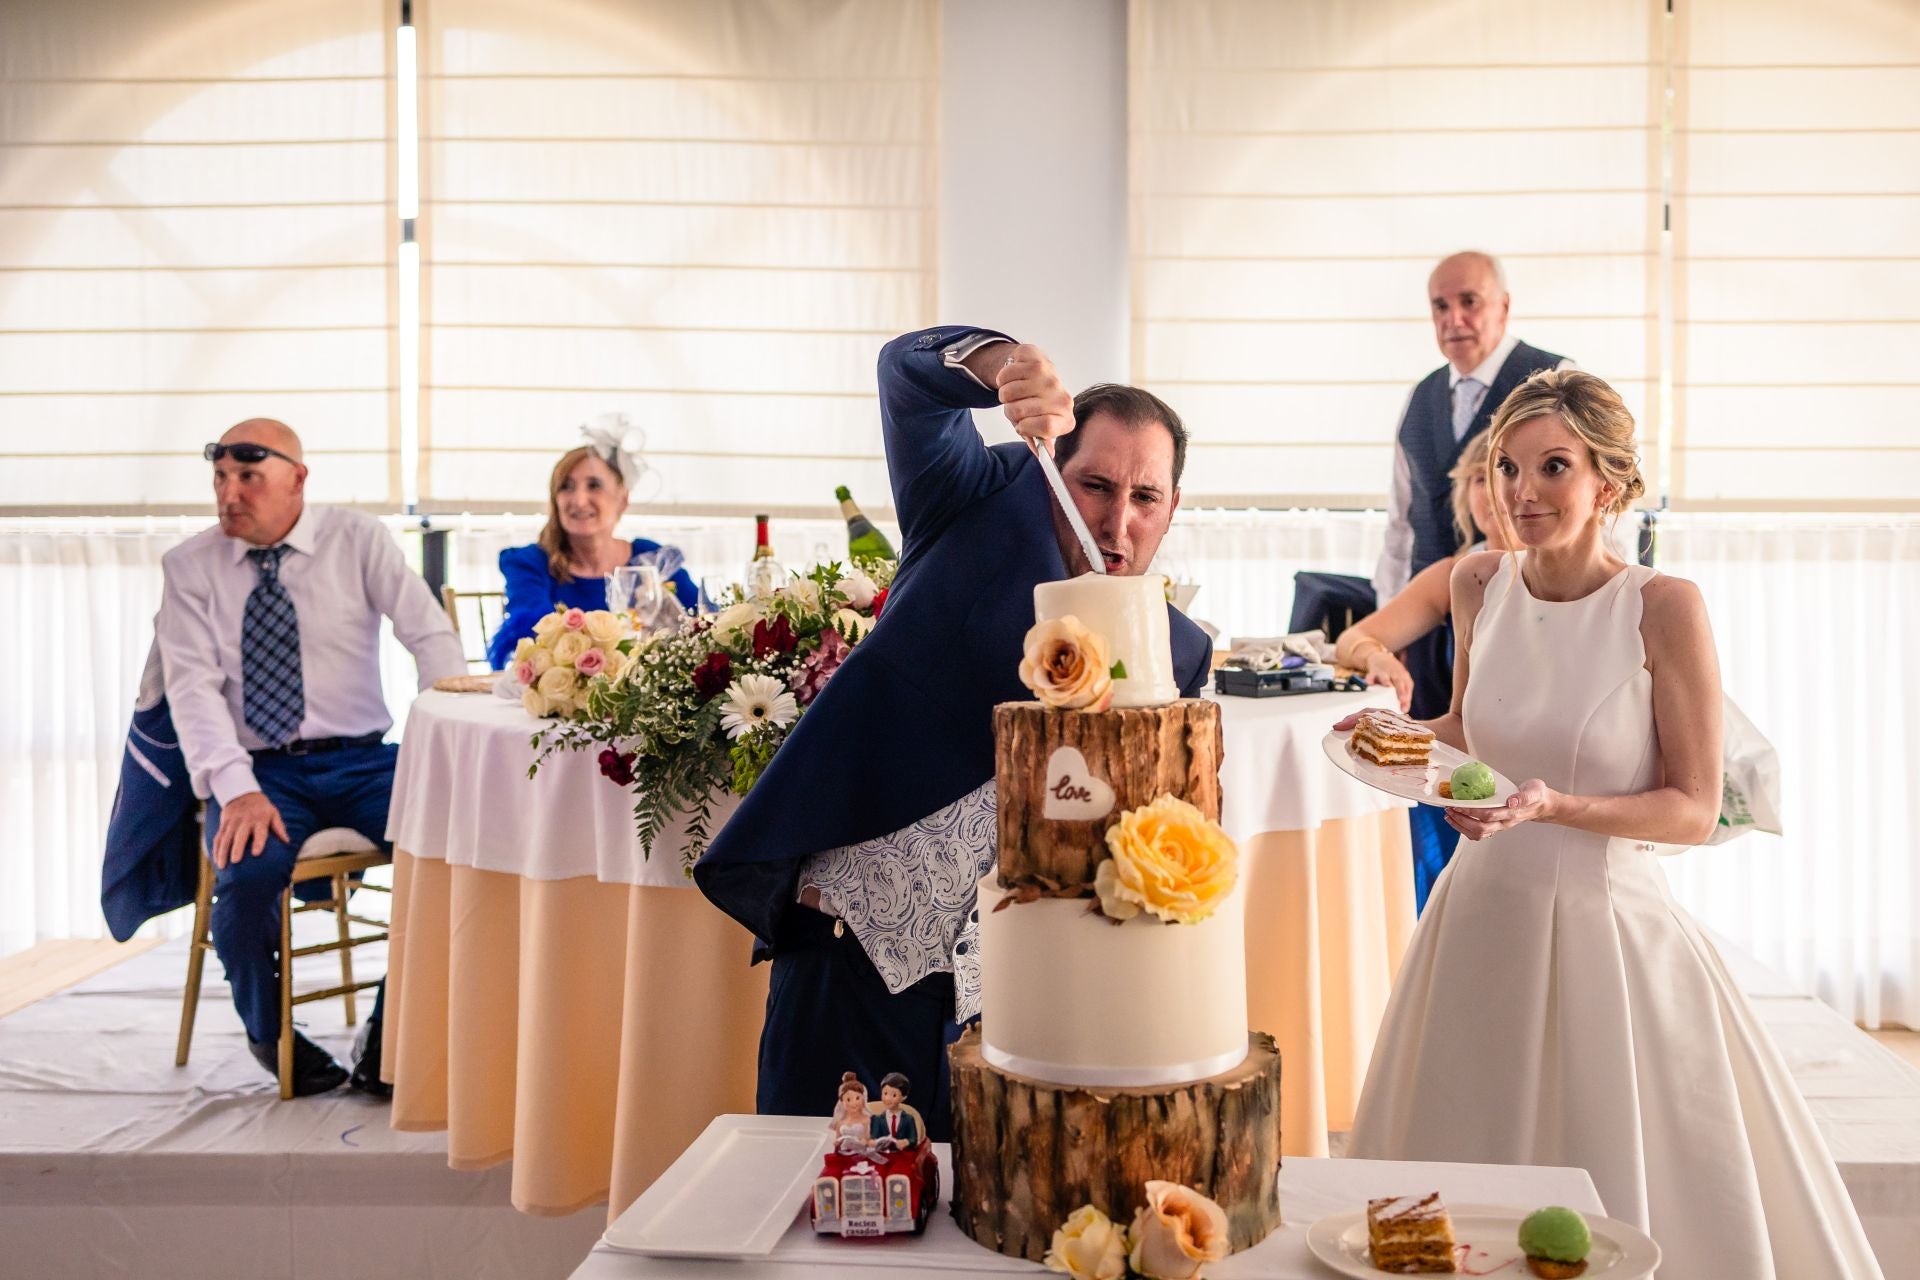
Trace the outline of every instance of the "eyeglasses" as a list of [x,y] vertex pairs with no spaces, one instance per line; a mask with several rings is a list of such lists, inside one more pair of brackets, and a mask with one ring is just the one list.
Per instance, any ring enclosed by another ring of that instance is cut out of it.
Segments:
[[259,463],[269,456],[278,457],[296,466],[302,465],[298,460],[283,452],[260,444],[248,442],[239,442],[231,444],[209,443],[203,449],[203,457],[210,462],[217,462],[228,456],[243,464]]

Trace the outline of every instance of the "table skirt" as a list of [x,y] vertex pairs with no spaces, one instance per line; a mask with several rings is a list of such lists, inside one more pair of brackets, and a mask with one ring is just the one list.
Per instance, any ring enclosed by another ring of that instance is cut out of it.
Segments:
[[1241,864],[1248,895],[1246,910],[1249,1023],[1276,1036],[1282,1061],[1282,1153],[1287,1156],[1328,1156],[1328,1131],[1349,1131],[1386,1002],[1414,927],[1413,882],[1406,810],[1397,809],[1326,823],[1310,831],[1266,832],[1243,844]]
[[753,1111],[757,1047],[767,991],[767,966],[749,966],[751,936],[691,889],[611,884],[589,877],[542,881],[396,852],[383,1073],[395,1086],[391,1123],[401,1130],[446,1130],[451,1166],[476,1170],[512,1159],[512,1204],[529,1214],[566,1215],[604,1200],[617,1217],[718,1114]]

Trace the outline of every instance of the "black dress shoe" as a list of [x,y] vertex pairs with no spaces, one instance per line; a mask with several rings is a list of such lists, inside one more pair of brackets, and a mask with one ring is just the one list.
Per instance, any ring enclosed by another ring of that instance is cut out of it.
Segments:
[[[292,1060],[292,1094],[298,1098],[330,1091],[347,1082],[349,1074],[330,1054],[299,1032],[295,1030]],[[278,1076],[278,1041],[258,1042],[249,1039],[249,1049],[254,1057],[271,1075]]]
[[381,1019],[373,1016],[365,1025],[355,1049],[354,1065],[348,1083],[351,1088],[380,1099],[392,1099],[393,1086],[380,1078],[382,1048]]

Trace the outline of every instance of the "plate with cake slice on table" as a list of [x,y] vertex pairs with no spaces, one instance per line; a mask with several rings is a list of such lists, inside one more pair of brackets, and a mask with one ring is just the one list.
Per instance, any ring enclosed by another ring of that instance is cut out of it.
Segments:
[[1368,786],[1414,802],[1457,808],[1495,808],[1504,806],[1518,786],[1487,765],[1439,740],[1427,727],[1396,711],[1375,707],[1361,711],[1351,730],[1330,730],[1323,740],[1324,752],[1337,767]]
[[1380,1275],[1446,1274],[1563,1280],[1640,1280],[1652,1276],[1662,1257],[1656,1242],[1631,1224],[1558,1206],[1534,1210],[1473,1204],[1446,1206],[1437,1193],[1375,1198],[1364,1209],[1322,1217],[1307,1229],[1309,1252],[1337,1273],[1363,1280],[1376,1280]]

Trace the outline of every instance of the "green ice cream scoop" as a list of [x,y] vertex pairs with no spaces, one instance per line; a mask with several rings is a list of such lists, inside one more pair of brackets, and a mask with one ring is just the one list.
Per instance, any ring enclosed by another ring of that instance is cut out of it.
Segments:
[[1451,776],[1450,787],[1452,799],[1475,801],[1489,799],[1494,795],[1496,788],[1493,773],[1487,765],[1478,761],[1469,761],[1455,768]]
[[1588,1256],[1592,1242],[1589,1227],[1581,1215],[1572,1209],[1555,1206],[1540,1209],[1529,1215],[1518,1228],[1518,1244],[1527,1255],[1564,1263],[1580,1262]]

